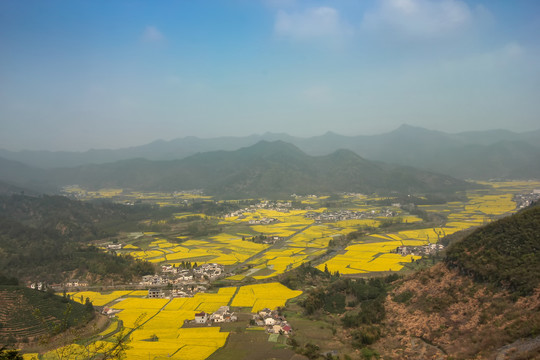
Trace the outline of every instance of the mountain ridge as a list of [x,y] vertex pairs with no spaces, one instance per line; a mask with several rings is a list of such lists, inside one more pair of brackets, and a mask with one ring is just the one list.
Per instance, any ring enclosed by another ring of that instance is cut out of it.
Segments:
[[99,165],[93,164],[70,168],[59,168],[51,170],[36,170],[36,177],[26,178],[30,182],[40,182],[49,186],[61,186],[75,184],[92,188],[116,187],[137,190],[169,191],[203,189],[210,195],[229,198],[270,197],[287,197],[294,193],[300,194],[345,192],[386,193],[398,192],[403,193],[450,192],[464,190],[474,185],[446,176],[411,168],[374,162],[365,159],[350,150],[338,150],[329,155],[319,156],[308,155],[296,146],[279,140],[272,142],[262,140],[254,145],[231,151],[216,151],[196,154],[180,160],[155,161],[144,159],[132,159]]
[[[471,131],[452,134],[405,124],[394,130],[383,134],[350,136],[328,132],[322,135],[303,138],[280,133],[267,132],[261,135],[239,136],[231,136],[205,139],[192,136],[170,140],[157,140],[148,144],[115,150],[97,149],[84,152],[72,152],[28,151],[12,152],[0,149],[0,157],[40,168],[69,167],[82,165],[107,163],[134,158],[145,158],[149,160],[173,160],[182,159],[195,154],[223,150],[232,151],[255,144],[262,140],[272,141],[281,140],[295,145],[300,149],[310,155],[327,155],[341,148],[349,149],[366,159],[416,167],[461,178],[474,178],[478,179],[540,177],[540,168],[536,160],[540,155],[540,130],[519,133],[500,129],[481,131]],[[496,143],[514,142],[522,144],[521,149],[499,146],[496,159],[490,150]],[[490,155],[492,167],[486,174],[479,173],[476,169],[484,167]],[[519,174],[520,169],[527,169],[527,174]]]

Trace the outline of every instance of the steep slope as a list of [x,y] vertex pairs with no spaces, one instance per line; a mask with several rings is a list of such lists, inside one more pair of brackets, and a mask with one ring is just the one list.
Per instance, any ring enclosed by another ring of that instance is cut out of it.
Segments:
[[12,346],[17,344],[22,345],[29,342],[35,342],[44,336],[57,334],[72,326],[82,325],[95,317],[93,307],[83,305],[56,295],[49,293],[16,286],[0,285],[0,326],[0,343]]
[[426,270],[419,272],[400,282],[386,300],[386,328],[388,332],[374,347],[384,356],[394,359],[410,358],[469,359],[494,359],[497,354],[503,354],[503,347],[521,339],[526,346],[510,346],[514,357],[500,357],[500,359],[536,359],[540,352],[540,339],[534,339],[540,332],[540,205],[478,229],[461,241],[450,246],[446,261]]
[[447,252],[446,262],[449,267],[459,269],[461,273],[473,276],[476,280],[489,283],[499,287],[503,287],[519,295],[531,295],[540,284],[540,205],[511,217],[505,218],[479,229],[462,241],[454,244]]

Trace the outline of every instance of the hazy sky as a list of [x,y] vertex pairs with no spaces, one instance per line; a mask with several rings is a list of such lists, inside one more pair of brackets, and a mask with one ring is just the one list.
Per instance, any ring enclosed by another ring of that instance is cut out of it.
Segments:
[[273,132],[283,132],[299,136],[319,135],[329,130],[346,135],[372,134],[390,131],[404,123],[449,132],[500,128],[522,131],[540,129],[540,0],[508,0],[330,0],[326,1],[262,0],[104,1],[94,0],[1,0],[0,5],[0,148],[11,149],[86,150],[90,148],[116,148],[191,135],[205,137]]

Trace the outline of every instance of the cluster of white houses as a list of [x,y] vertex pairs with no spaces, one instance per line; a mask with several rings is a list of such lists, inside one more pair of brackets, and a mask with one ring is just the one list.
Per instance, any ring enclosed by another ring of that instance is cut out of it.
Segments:
[[28,285],[31,289],[33,289],[41,291],[44,291],[48,288],[47,283],[39,281],[40,282],[34,282]]
[[435,244],[431,243],[426,245],[420,246],[401,246],[397,248],[395,252],[403,256],[412,255],[420,256],[425,255],[433,255],[440,251],[444,249],[443,245],[439,243]]
[[73,279],[68,281],[64,284],[66,288],[67,287],[86,287],[89,285],[88,282],[84,281],[81,281],[77,279]]
[[191,270],[178,268],[171,265],[161,265],[162,274],[148,275],[143,276],[139,285],[150,286],[160,286],[170,284],[174,285],[203,279],[204,280],[214,280],[223,275],[224,273],[224,267],[223,265],[212,263],[214,264],[204,264]]
[[277,311],[266,308],[261,310],[256,314],[253,315],[253,323],[259,326],[264,327],[268,333],[274,333],[284,335],[290,335],[292,332],[292,327],[288,323],[284,317],[279,315]]
[[209,279],[210,280],[216,279],[222,275],[224,271],[224,266],[219,264],[214,263],[210,264],[204,264],[192,270],[196,277],[197,276]]
[[[244,213],[253,213],[260,209],[268,209],[285,213],[288,213],[292,207],[292,202],[282,202],[266,201],[262,201],[259,203],[254,205],[250,205],[249,207],[237,210],[228,214],[224,215],[225,218],[234,217],[238,216],[239,218],[243,216]],[[275,218],[274,220],[278,221]]]
[[397,213],[390,209],[383,209],[381,210],[375,210],[360,212],[359,211],[343,210],[332,212],[328,212],[326,211],[321,213],[317,212],[310,212],[305,215],[306,218],[314,219],[317,223],[324,222],[330,222],[347,220],[368,219],[378,217],[393,217],[397,215]]
[[197,324],[217,323],[230,322],[235,322],[238,320],[236,315],[232,312],[230,310],[229,306],[221,306],[218,310],[211,314],[201,311],[200,313],[196,313],[193,322]]
[[530,205],[534,202],[540,200],[540,189],[535,189],[531,192],[532,193],[515,195],[513,199],[516,203],[517,204],[517,208],[520,209],[524,208]]
[[186,285],[184,286],[176,287],[172,289],[154,288],[149,288],[147,298],[165,298],[188,297],[192,297],[198,293],[202,293],[206,292],[207,288],[201,285]]

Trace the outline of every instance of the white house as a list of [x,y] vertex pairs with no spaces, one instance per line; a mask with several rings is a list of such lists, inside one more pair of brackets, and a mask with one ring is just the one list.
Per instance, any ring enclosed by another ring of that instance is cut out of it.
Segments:
[[196,313],[195,316],[195,323],[202,324],[206,323],[208,320],[208,314],[203,311],[199,313]]
[[149,289],[148,292],[148,298],[163,298],[164,296],[163,290],[154,288],[155,289]]

